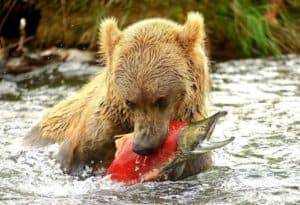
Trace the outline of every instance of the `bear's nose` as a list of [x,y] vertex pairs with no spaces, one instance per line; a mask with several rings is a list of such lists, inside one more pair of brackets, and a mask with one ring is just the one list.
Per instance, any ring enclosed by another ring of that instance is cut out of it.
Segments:
[[155,149],[154,149],[150,147],[145,147],[138,144],[134,144],[133,147],[133,151],[138,154],[141,155],[149,155],[154,153]]

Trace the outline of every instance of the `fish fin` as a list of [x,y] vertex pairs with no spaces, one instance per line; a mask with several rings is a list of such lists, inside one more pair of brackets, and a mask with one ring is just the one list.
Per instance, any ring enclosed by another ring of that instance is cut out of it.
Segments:
[[114,136],[115,142],[116,147],[117,151],[121,149],[124,145],[127,140],[132,138],[134,136],[131,134],[121,134],[123,135],[118,135]]
[[158,168],[154,168],[154,169],[147,173],[141,177],[141,182],[153,181],[157,179],[160,175],[160,170]]
[[186,161],[184,160],[185,161],[172,160],[174,161],[170,163],[172,164],[169,164],[161,169],[159,174],[156,179],[158,181],[172,180],[174,181],[180,178],[182,175],[186,166]]
[[115,141],[116,140],[120,139],[125,136],[122,134],[118,135],[116,135],[113,137]]
[[172,172],[172,176],[169,178],[172,180],[178,180],[182,175],[186,166],[186,161],[183,161],[183,162],[176,166],[176,167]]

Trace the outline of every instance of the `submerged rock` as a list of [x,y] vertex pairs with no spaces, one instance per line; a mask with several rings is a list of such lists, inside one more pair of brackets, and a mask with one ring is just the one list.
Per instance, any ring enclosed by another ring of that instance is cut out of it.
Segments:
[[21,93],[16,83],[3,80],[4,81],[0,81],[0,100],[20,100],[21,94]]

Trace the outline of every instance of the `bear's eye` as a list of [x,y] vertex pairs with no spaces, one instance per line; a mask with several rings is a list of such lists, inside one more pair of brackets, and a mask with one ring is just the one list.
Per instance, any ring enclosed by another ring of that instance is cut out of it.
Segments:
[[155,102],[155,106],[161,109],[165,109],[167,106],[167,102],[166,98],[162,97],[158,98]]
[[130,109],[134,109],[136,106],[137,105],[133,102],[128,100],[126,100],[125,103]]

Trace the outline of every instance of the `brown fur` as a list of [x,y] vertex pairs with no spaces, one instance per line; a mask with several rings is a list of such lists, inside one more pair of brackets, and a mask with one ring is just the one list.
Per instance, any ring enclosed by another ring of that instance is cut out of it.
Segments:
[[156,148],[163,140],[167,131],[167,122],[171,119],[177,119],[189,122],[199,120],[208,116],[208,101],[209,83],[207,58],[204,51],[204,30],[203,19],[200,14],[191,12],[183,26],[168,20],[156,18],[138,22],[121,31],[118,29],[116,20],[111,18],[104,20],[100,26],[100,51],[106,62],[106,67],[77,94],[59,103],[48,111],[40,122],[26,136],[27,143],[44,145],[55,142],[61,142],[62,144],[59,155],[59,159],[66,171],[71,172],[93,161],[102,161],[104,166],[112,160],[115,150],[113,136],[134,131],[135,135],[135,144],[144,147]]

